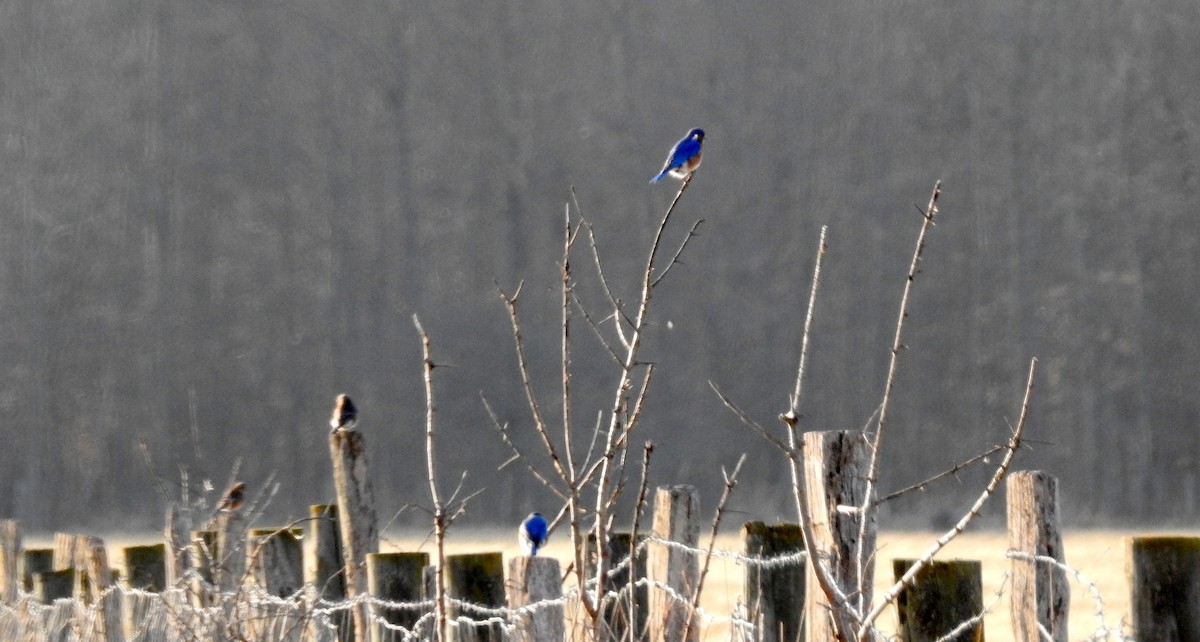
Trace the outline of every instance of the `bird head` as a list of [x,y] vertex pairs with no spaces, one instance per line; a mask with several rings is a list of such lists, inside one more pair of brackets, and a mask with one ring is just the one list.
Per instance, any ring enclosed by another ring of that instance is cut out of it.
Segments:
[[702,141],[705,137],[705,133],[703,129],[697,128],[693,128],[689,133],[688,137],[694,139],[698,141]]

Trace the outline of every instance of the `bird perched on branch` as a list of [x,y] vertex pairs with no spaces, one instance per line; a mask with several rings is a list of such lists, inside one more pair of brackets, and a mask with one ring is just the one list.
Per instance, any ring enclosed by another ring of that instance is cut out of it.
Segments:
[[345,394],[339,394],[336,400],[330,423],[333,433],[343,429],[349,430],[353,428],[357,420],[357,409],[349,396]]
[[658,182],[668,174],[679,179],[683,179],[690,175],[700,165],[702,158],[702,143],[705,133],[701,128],[694,128],[671,149],[661,172],[651,179],[651,183]]
[[235,482],[228,490],[217,507],[217,512],[224,511],[233,512],[238,510],[245,502],[245,496],[246,484],[243,482]]
[[547,543],[549,534],[547,521],[539,512],[533,512],[520,525],[517,539],[530,556],[536,556],[538,550]]

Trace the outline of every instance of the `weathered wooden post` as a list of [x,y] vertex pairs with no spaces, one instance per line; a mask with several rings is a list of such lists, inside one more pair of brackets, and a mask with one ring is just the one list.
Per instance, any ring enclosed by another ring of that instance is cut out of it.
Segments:
[[[697,586],[699,575],[699,559],[691,552],[651,541],[648,548],[647,569],[652,585],[649,595],[649,636],[651,642],[696,642],[699,638],[699,621],[688,602]],[[686,485],[657,487],[654,500],[653,537],[695,549],[698,543],[699,527],[699,503],[696,488]],[[659,587],[666,585],[683,600],[681,600]]]
[[238,589],[245,575],[248,551],[246,545],[248,541],[247,524],[238,512],[231,510],[219,511],[214,519],[212,528],[216,533],[215,555],[212,561],[212,572],[213,582],[221,592],[231,592]]
[[796,642],[802,639],[805,580],[805,565],[801,556],[804,550],[803,538],[799,524],[784,524],[768,525],[760,521],[744,523],[742,531],[745,555],[753,559],[774,558],[784,556],[796,556],[796,562],[765,567],[751,562],[746,565],[744,584],[744,595],[747,620],[754,624],[754,640],[761,642]]
[[[339,515],[338,523],[340,530],[347,598],[352,598],[366,593],[365,555],[378,552],[378,530],[365,440],[362,434],[353,428],[355,421],[346,426],[337,428],[330,434],[329,439]],[[366,642],[368,638],[368,607],[364,602],[352,612],[356,641]]]
[[[931,642],[942,639],[952,642],[984,642],[984,625],[981,619],[952,637],[944,637],[963,623],[983,613],[982,585],[982,566],[979,561],[967,560],[944,561],[932,561],[923,566],[914,577],[913,584],[904,588],[899,594],[895,603],[899,625],[899,637],[902,642]],[[899,581],[916,561],[911,559],[895,559],[893,563],[894,578]]]
[[[559,600],[562,596],[562,577],[558,560],[550,557],[521,556],[509,560],[508,606],[514,609],[549,600]],[[514,642],[562,642],[564,638],[564,606],[560,603],[544,605],[531,612],[523,612],[517,615],[514,622]]]
[[278,597],[289,597],[303,587],[302,554],[299,529],[294,530],[286,528],[256,528],[250,530],[246,543],[246,557],[247,579],[269,594]]
[[136,639],[147,640],[167,637],[166,620],[162,617],[154,617],[155,607],[161,603],[161,596],[150,594],[161,592],[166,585],[166,543],[162,544],[127,547],[123,549],[125,576],[122,581],[125,588],[150,593],[124,593],[121,602],[121,615],[122,631],[126,639]]
[[214,596],[210,587],[213,583],[214,569],[220,554],[217,545],[217,532],[210,530],[197,530],[190,533],[188,556],[192,567],[196,575],[192,582],[191,592],[192,602],[195,607],[204,608],[212,604]]
[[188,530],[180,515],[178,506],[173,502],[168,506],[165,518],[163,534],[166,550],[166,582],[168,586],[175,586],[184,576],[186,569],[190,568],[189,553],[190,549],[188,535]]
[[[368,592],[372,597],[393,602],[420,602],[423,594],[423,570],[429,563],[429,553],[374,553],[367,556],[367,570]],[[378,620],[411,630],[421,615],[418,608],[400,608],[382,607],[373,619],[372,632],[372,642],[390,642],[403,639]]]
[[18,596],[22,578],[20,572],[22,542],[19,524],[16,520],[7,519],[0,521],[0,603],[15,604]]
[[166,544],[161,544],[126,547],[122,550],[124,554],[125,581],[130,588],[139,589],[154,592],[160,592],[166,587]]
[[[630,532],[610,532],[609,557],[614,567],[633,555],[634,563],[625,567],[614,573],[610,571],[609,590],[621,591],[625,592],[618,601],[606,603],[604,616],[611,639],[634,642],[646,642],[648,634],[649,593],[646,585],[636,586],[636,582],[647,578],[647,551],[637,552]],[[639,543],[645,542],[645,535],[639,535]],[[589,576],[595,576],[593,568]]]
[[24,590],[29,593],[33,593],[33,577],[35,573],[49,572],[53,571],[53,549],[28,549],[23,552],[22,561],[22,574],[24,585]]
[[62,570],[41,572],[33,574],[33,580],[32,593],[39,601],[45,604],[52,604],[56,599],[72,598],[75,585],[75,570],[70,568]]
[[310,519],[306,527],[306,532],[303,543],[304,557],[304,581],[316,587],[322,598],[330,600],[339,600],[345,597],[345,577],[341,571],[343,563],[342,552],[340,543],[337,505],[310,505]]
[[[1067,642],[1070,595],[1070,586],[1065,570],[1047,562],[1014,557],[1011,561],[1011,614],[1014,642],[1044,642],[1041,628],[1050,633],[1053,642]],[[1061,531],[1056,477],[1040,471],[1019,471],[1011,474],[1006,481],[1007,495],[1007,525],[1009,536],[1009,548],[1020,553],[1051,558],[1064,563],[1065,555]]]
[[[876,535],[876,525],[872,517],[865,530],[861,529],[859,507],[863,506],[866,498],[870,451],[870,444],[862,433],[855,431],[819,431],[803,433],[804,474],[813,538],[813,547],[818,559],[808,559],[806,575],[806,639],[810,642],[828,642],[837,638],[833,608],[815,577],[814,565],[823,564],[840,593],[871,605]],[[860,550],[868,553],[860,558]],[[866,536],[859,542],[860,534]]]
[[1200,538],[1176,536],[1127,537],[1127,570],[1131,596],[1131,615],[1134,638],[1139,642],[1170,642],[1200,640]]
[[[447,595],[466,603],[491,608],[503,607],[506,601],[502,553],[489,553],[454,555],[447,556],[444,574]],[[487,619],[487,616],[458,604],[451,604],[448,610],[448,642],[503,642],[503,627],[497,623],[476,624],[470,621]]]

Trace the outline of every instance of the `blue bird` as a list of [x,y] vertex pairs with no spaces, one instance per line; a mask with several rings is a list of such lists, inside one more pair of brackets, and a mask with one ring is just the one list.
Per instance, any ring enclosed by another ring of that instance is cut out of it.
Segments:
[[671,149],[661,172],[650,180],[651,184],[659,181],[669,174],[676,178],[682,179],[687,177],[700,165],[702,158],[701,146],[705,133],[701,128],[694,128]]
[[533,512],[520,525],[518,533],[518,539],[523,548],[532,556],[536,556],[538,550],[547,543],[549,534],[547,521],[539,512]]

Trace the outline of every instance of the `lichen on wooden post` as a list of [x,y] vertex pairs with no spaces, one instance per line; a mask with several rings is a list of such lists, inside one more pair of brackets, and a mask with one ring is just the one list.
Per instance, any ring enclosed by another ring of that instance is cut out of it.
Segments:
[[[688,601],[697,585],[699,577],[699,561],[694,552],[652,542],[648,547],[647,572],[652,585],[650,590],[649,635],[651,642],[696,642],[699,638],[699,622]],[[698,545],[699,527],[699,504],[697,491],[693,486],[681,485],[657,488],[654,501],[653,534],[658,539],[676,543],[693,549]],[[675,596],[660,587],[669,587]]]
[[[744,593],[746,617],[755,627],[754,639],[759,642],[795,642],[802,639],[805,583],[805,564],[802,558],[783,566],[766,567],[747,562],[744,579]],[[799,554],[804,551],[803,537],[798,524],[782,524],[768,525],[760,521],[744,523],[742,531],[745,555],[753,560]]]
[[1127,537],[1127,569],[1131,598],[1130,608],[1134,638],[1140,642],[1166,642],[1200,640],[1200,538],[1179,536]]
[[[1042,628],[1051,635],[1051,642],[1067,642],[1070,598],[1070,586],[1065,570],[1048,562],[1012,556],[1011,567],[1011,617],[1014,642],[1043,642]],[[1066,559],[1060,523],[1056,477],[1040,471],[1018,471],[1011,474],[1006,481],[1007,495],[1007,524],[1010,549],[1019,553],[1050,558],[1062,563]]]
[[[916,574],[912,584],[903,588],[897,597],[895,606],[899,625],[899,637],[902,642],[933,642],[940,639],[949,642],[984,642],[984,625],[981,619],[952,637],[945,637],[962,624],[983,614],[982,583],[982,564],[977,560],[956,560],[940,561],[934,560],[926,563]],[[898,582],[916,561],[911,559],[895,559],[893,563],[894,577]]]

